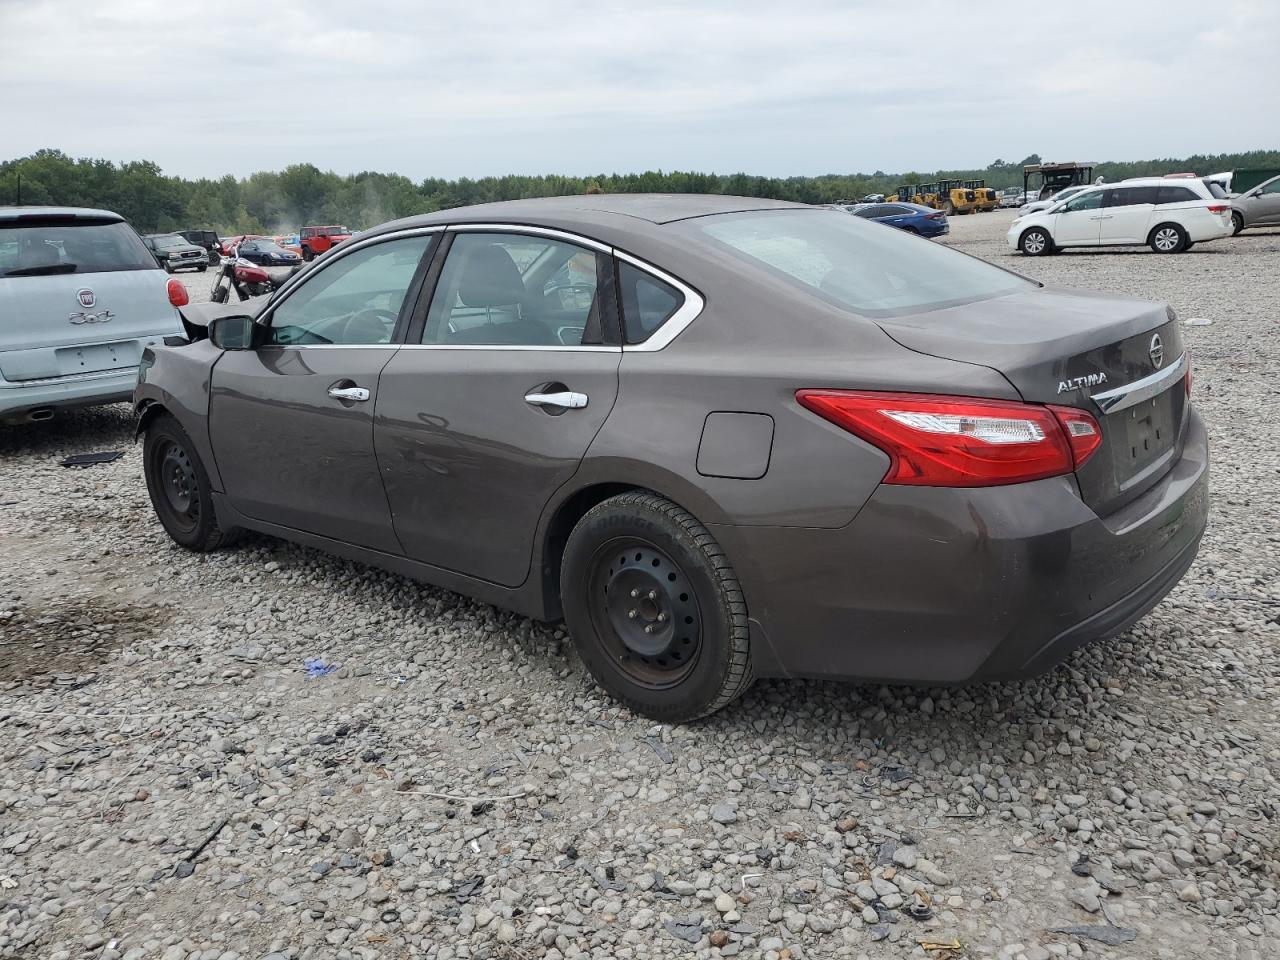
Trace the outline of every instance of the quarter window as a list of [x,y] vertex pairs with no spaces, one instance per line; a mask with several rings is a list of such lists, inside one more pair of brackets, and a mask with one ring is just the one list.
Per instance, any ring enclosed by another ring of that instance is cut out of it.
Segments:
[[306,280],[273,311],[267,343],[277,345],[361,345],[390,343],[416,271],[432,240],[432,234],[391,240],[365,247],[339,258]]
[[1157,198],[1155,202],[1159,204],[1166,204],[1196,201],[1204,199],[1187,187],[1177,186],[1162,186],[1157,187]]
[[684,295],[674,287],[627,262],[620,261],[618,271],[626,344],[640,344],[650,337],[671,318],[684,302]]
[[456,234],[436,286],[423,335],[422,343],[448,345],[570,346],[602,343],[601,307],[597,289],[598,254],[581,246],[550,238],[528,235],[479,232]]

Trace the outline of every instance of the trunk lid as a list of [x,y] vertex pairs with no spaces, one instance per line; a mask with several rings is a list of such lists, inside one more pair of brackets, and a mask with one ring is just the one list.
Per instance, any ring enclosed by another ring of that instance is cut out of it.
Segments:
[[15,382],[81,375],[137,366],[143,348],[162,337],[182,332],[177,313],[167,300],[166,276],[131,227],[112,214],[99,211],[21,212],[0,219],[0,377]]
[[175,309],[168,303],[165,272],[159,269],[86,274],[73,274],[0,278],[0,376],[11,382],[84,374],[137,365],[144,346],[167,335],[180,334],[182,329]]
[[986,366],[1002,373],[1026,401],[1087,409],[1098,421],[1104,438],[1098,450],[1076,475],[1083,500],[1099,514],[1110,513],[1144,493],[1170,469],[1181,447],[1187,405],[1183,377],[1186,360],[1180,330],[1165,305],[1082,292],[1040,289],[936,311],[875,321],[896,341],[920,353]]

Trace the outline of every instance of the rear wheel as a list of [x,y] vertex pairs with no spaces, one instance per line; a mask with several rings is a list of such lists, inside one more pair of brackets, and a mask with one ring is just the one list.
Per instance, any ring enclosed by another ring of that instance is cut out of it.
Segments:
[[1154,228],[1149,235],[1148,242],[1153,251],[1164,254],[1182,252],[1188,245],[1188,238],[1184,230],[1175,223],[1165,223]]
[[1232,211],[1232,219],[1233,235],[1238,235],[1244,228],[1244,221],[1243,214],[1238,211]]
[[1019,242],[1019,248],[1027,256],[1041,256],[1054,252],[1053,240],[1045,229],[1034,226],[1023,233]]
[[654,493],[636,492],[612,497],[593,508],[579,522],[568,539],[561,569],[562,599],[566,621],[584,663],[601,687],[635,711],[666,723],[688,721],[720,710],[747,689],[752,681],[745,598],[726,556],[706,528],[684,509]]
[[162,413],[147,425],[144,449],[144,471],[149,495],[156,513],[166,531],[177,544],[194,551],[206,552],[234,542],[240,532],[236,527],[225,531],[219,526],[213,506],[209,479],[191,440],[175,418]]

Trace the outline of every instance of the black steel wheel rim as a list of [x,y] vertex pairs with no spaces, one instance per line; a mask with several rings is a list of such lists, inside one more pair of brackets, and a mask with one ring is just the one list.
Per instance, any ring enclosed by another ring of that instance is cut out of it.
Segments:
[[199,490],[194,466],[187,452],[177,442],[165,441],[156,452],[156,475],[162,499],[173,519],[185,528],[194,528],[199,520]]
[[668,554],[642,538],[612,540],[595,551],[590,568],[589,605],[592,624],[612,665],[632,682],[651,689],[666,689],[683,681],[695,668],[702,646],[702,617],[693,584],[683,569]]

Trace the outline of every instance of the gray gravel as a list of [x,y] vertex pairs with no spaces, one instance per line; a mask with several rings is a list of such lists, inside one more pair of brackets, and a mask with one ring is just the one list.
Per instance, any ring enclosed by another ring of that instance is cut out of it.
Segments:
[[[1214,437],[1214,512],[1200,559],[1175,593],[1120,641],[1081,652],[1037,682],[926,690],[804,682],[761,682],[732,709],[696,726],[658,726],[618,708],[591,685],[562,630],[264,537],[204,558],[173,548],[150,513],[126,407],[103,408],[0,434],[0,958],[339,958],[958,957],[920,944],[960,943],[965,957],[1270,958],[1277,940],[1280,656],[1280,428],[1275,420],[1279,233],[1251,234],[1168,258],[1142,251],[1016,259],[1002,245],[1009,214],[956,218],[950,243],[1049,282],[1157,297],[1213,324],[1185,330],[1195,355],[1196,398]],[[67,453],[123,448],[122,460],[79,472],[56,465]],[[337,672],[308,680],[305,659],[324,658]]]

